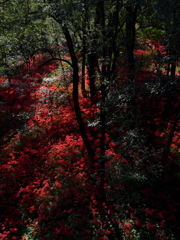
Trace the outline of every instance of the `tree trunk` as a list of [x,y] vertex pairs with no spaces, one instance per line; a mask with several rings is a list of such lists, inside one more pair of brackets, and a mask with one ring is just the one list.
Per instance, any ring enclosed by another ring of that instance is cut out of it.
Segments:
[[81,90],[84,97],[86,97],[85,81],[85,73],[86,59],[86,55],[85,42],[84,35],[83,37],[83,44],[82,59],[82,73],[81,86]]
[[96,64],[96,58],[94,54],[90,54],[88,57],[88,63],[89,67],[88,68],[88,72],[90,84],[90,94],[92,100],[96,94],[95,82],[96,76],[95,66]]
[[126,6],[126,45],[127,51],[128,69],[128,80],[132,82],[135,80],[135,64],[134,57],[135,39],[135,27],[137,15],[138,6],[136,5],[134,9],[133,8],[131,5],[127,5],[129,6]]
[[84,7],[85,7],[84,20],[82,23],[83,34],[82,41],[82,46],[83,44],[82,49],[82,77],[81,88],[83,96],[86,97],[85,81],[85,77],[86,61],[86,33],[88,18],[88,9],[87,0],[85,0],[84,3],[85,4]]
[[167,66],[167,70],[166,75],[169,76],[170,68],[170,64],[168,62]]
[[171,64],[171,77],[174,78],[175,78],[176,67],[176,63],[172,63],[174,64]]
[[78,88],[79,80],[79,76],[78,61],[74,51],[74,48],[71,36],[70,35],[69,31],[66,27],[62,27],[63,32],[65,36],[69,50],[70,56],[71,56],[73,71],[73,99],[75,112],[79,127],[81,136],[82,136],[83,141],[86,148],[89,156],[91,160],[91,167],[93,167],[93,161],[95,154],[89,139],[87,135],[85,126],[84,122],[82,118],[81,112],[79,104],[79,93]]
[[[105,63],[106,56],[108,53],[108,49],[106,49],[106,44],[105,46],[103,42],[102,53],[102,59],[101,76],[100,80],[101,90],[101,100],[100,117],[101,129],[100,146],[101,150],[100,165],[100,200],[101,206],[106,199],[106,195],[104,187],[105,181],[105,132],[106,128],[105,121],[106,117],[105,112],[105,98],[106,90],[105,81],[107,76],[106,67],[106,61]],[[104,2],[103,0],[99,0],[97,3],[96,12],[96,24],[101,26],[101,34],[103,37],[103,39],[105,39],[107,32],[105,32],[105,17],[104,6]]]

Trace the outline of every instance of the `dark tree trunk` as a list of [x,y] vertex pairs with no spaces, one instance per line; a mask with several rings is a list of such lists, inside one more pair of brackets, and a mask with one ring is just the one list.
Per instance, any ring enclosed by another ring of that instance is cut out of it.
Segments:
[[168,62],[167,67],[167,71],[166,75],[169,76],[170,68],[170,64]]
[[85,43],[85,39],[83,39],[83,44],[82,59],[82,72],[81,87],[82,93],[85,98],[86,96],[85,81],[85,73],[86,59],[86,54]]
[[85,77],[86,61],[86,34],[88,33],[86,33],[88,18],[88,9],[87,0],[85,0],[84,3],[85,4],[84,7],[85,7],[84,20],[82,23],[83,34],[82,41],[82,77],[81,88],[83,96],[86,97],[85,81]]
[[176,67],[176,63],[172,63],[174,64],[171,64],[171,77],[174,78],[175,78]]
[[111,35],[113,36],[112,39],[111,45],[112,53],[112,57],[111,55],[112,61],[112,63],[110,71],[109,77],[115,73],[116,69],[116,65],[118,56],[119,56],[119,52],[117,48],[116,41],[117,36],[118,34],[119,18],[119,3],[120,5],[119,1],[117,1],[116,6],[116,11],[115,11],[111,25],[114,26],[114,30]]
[[133,82],[135,79],[135,64],[134,57],[135,39],[135,32],[136,34],[135,27],[137,15],[138,6],[137,4],[133,10],[133,7],[131,5],[127,5],[129,6],[126,6],[126,45],[127,51],[128,69],[128,77],[129,81]]
[[[105,153],[105,136],[106,126],[105,122],[106,118],[105,109],[105,96],[106,92],[105,79],[107,77],[106,66],[105,60],[108,53],[108,49],[105,48],[107,47],[103,44],[102,52],[102,56],[103,62],[102,60],[101,75],[100,81],[101,89],[101,100],[100,117],[101,129],[100,146],[101,150],[100,167],[100,202],[102,205],[104,201],[105,202],[106,197],[105,188],[104,190],[105,178],[105,157],[104,159]],[[99,0],[97,3],[96,12],[96,24],[101,26],[102,30],[101,29],[101,34],[105,40],[105,38],[107,33],[104,31],[105,27],[105,19],[104,6],[104,2],[103,0]]]
[[96,94],[95,79],[96,81],[96,72],[95,68],[96,64],[96,56],[94,54],[90,54],[88,57],[88,63],[89,67],[88,68],[88,72],[90,84],[90,95],[92,99],[93,99]]
[[94,156],[95,154],[89,139],[87,135],[86,130],[83,119],[82,118],[81,112],[79,104],[79,95],[78,88],[79,80],[79,76],[78,61],[74,51],[74,48],[71,36],[70,35],[69,31],[66,27],[62,27],[67,43],[72,62],[73,72],[73,99],[76,117],[78,122],[79,127],[81,136],[82,136],[83,141],[86,148],[89,156],[92,162],[91,161],[91,166],[92,168]]

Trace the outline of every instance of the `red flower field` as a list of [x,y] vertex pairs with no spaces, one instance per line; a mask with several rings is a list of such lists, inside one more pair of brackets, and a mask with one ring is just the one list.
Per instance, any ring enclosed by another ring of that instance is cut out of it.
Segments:
[[[94,102],[88,95],[88,80],[86,76],[86,98],[80,92],[79,97],[80,107],[88,137],[95,153],[94,159],[89,158],[87,151],[80,133],[75,114],[72,96],[72,73],[65,63],[63,67],[67,68],[64,74],[56,62],[50,62],[39,69],[38,65],[41,60],[41,54],[32,60],[28,70],[23,64],[16,76],[9,80],[4,77],[0,79],[0,175],[0,239],[5,240],[15,239],[22,240],[62,240],[75,239],[89,240],[112,239],[135,240],[142,239],[177,240],[180,232],[179,212],[180,208],[179,198],[180,194],[179,185],[180,181],[179,174],[180,140],[179,121],[180,97],[178,75],[173,84],[162,74],[167,73],[162,65],[161,80],[167,82],[162,84],[156,71],[156,62],[141,67],[140,62],[150,58],[157,50],[163,55],[163,48],[151,43],[152,50],[138,50],[134,53],[137,57],[137,73],[133,100],[125,97],[123,90],[127,87],[126,68],[121,62],[118,70],[119,78],[115,84],[111,87],[109,99],[107,103],[107,127],[105,135],[105,155],[101,157],[101,140],[99,119],[100,111],[98,103],[101,99],[101,95],[98,91]],[[105,172],[104,182],[101,182],[101,161],[105,161]],[[104,197],[102,201],[102,191]]]

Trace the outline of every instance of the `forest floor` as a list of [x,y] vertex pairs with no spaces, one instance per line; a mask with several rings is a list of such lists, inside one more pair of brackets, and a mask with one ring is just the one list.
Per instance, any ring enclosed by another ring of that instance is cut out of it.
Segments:
[[[126,127],[125,130],[120,127],[119,118],[109,128],[106,134],[106,150],[107,164],[106,168],[107,180],[104,186],[107,198],[101,206],[98,201],[99,191],[98,161],[93,174],[93,183],[89,169],[90,165],[86,150],[80,135],[73,107],[71,71],[68,67],[64,65],[64,71],[54,62],[48,64],[39,69],[34,62],[29,71],[25,68],[19,71],[19,75],[12,77],[10,81],[5,78],[0,78],[0,171],[1,175],[0,186],[0,239],[5,240],[15,239],[22,240],[64,240],[68,239],[97,240],[101,239],[144,240],[178,240],[180,225],[178,215],[180,207],[179,200],[180,193],[179,188],[179,177],[180,135],[178,117],[180,97],[178,90],[179,85],[174,86],[172,91],[173,97],[166,95],[168,91],[160,89],[147,82],[149,78],[158,79],[156,72],[151,70],[154,63],[149,68],[145,63],[150,58],[146,51],[140,50],[136,52],[137,60],[136,64],[139,68],[136,81],[147,87],[144,95],[136,96],[138,113],[145,118],[141,122],[145,129],[143,133],[153,138],[153,146],[144,146],[142,133]],[[96,150],[96,160],[100,153],[100,139],[97,128],[98,122],[99,106],[91,103],[90,98],[85,98],[80,94],[79,100],[84,120],[87,126],[88,137]],[[123,105],[117,112],[117,117],[119,113],[123,115],[123,119],[127,121],[132,116],[127,107]],[[124,76],[126,70],[125,66],[120,66],[120,79]],[[166,163],[162,162],[164,156],[161,156],[168,151],[169,156]],[[170,108],[166,109],[166,104],[170,99]],[[168,149],[168,139],[172,140]],[[145,65],[141,67],[141,59]],[[88,80],[85,84],[88,88]],[[163,96],[160,90],[164,91]],[[172,139],[168,136],[172,134]],[[158,89],[158,93],[154,93]]]

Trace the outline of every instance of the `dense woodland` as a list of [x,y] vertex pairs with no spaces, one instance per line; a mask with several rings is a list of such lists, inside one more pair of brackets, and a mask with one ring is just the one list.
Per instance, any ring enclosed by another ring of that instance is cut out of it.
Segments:
[[178,240],[180,235],[180,108],[180,15],[180,5],[179,0],[33,0],[0,0],[0,240],[7,240],[156,240]]

